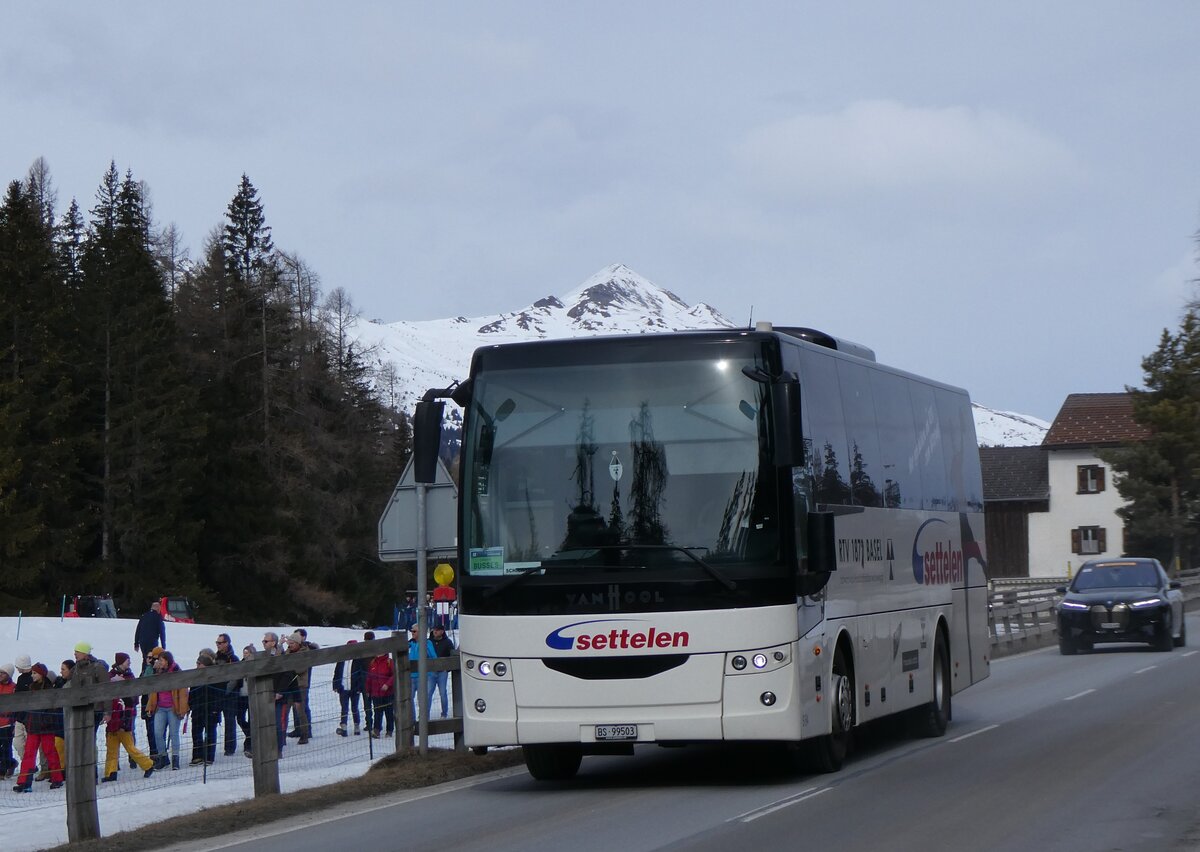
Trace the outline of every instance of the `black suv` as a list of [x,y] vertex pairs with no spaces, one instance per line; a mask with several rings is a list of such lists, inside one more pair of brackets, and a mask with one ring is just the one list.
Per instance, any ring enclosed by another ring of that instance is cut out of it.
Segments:
[[1056,608],[1060,650],[1063,655],[1075,654],[1079,650],[1090,650],[1096,642],[1145,642],[1164,652],[1186,643],[1183,596],[1180,581],[1170,581],[1160,562],[1150,557],[1087,561],[1082,565],[1069,586],[1057,589],[1064,596]]

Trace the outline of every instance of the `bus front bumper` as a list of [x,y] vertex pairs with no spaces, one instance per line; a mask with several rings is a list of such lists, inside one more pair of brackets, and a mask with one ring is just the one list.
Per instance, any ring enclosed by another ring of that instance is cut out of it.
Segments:
[[468,675],[463,678],[465,739],[467,747],[557,743],[606,744],[613,741],[603,737],[616,733],[625,742],[656,743],[720,741],[796,741],[801,738],[802,718],[796,669],[790,658],[761,672],[751,667],[735,672],[728,662],[735,654],[694,655],[686,665],[662,675],[634,680],[582,681],[549,669],[539,660],[510,660],[508,678],[488,680]]

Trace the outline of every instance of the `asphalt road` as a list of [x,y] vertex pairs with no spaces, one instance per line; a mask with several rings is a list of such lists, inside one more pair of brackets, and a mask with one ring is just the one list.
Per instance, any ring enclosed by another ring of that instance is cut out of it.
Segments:
[[[306,850],[427,850],[441,852],[700,850],[973,850],[1163,850],[1200,848],[1200,650],[1185,648],[1162,654],[1128,644],[1068,658],[1051,648],[994,661],[990,679],[954,697],[954,720],[943,739],[915,741],[889,725],[870,729],[840,774],[817,775],[795,770],[772,754],[742,749],[641,747],[633,758],[585,758],[579,777],[569,784],[537,784],[519,769],[321,812],[254,831],[175,848],[302,852]],[[1189,617],[1191,636],[1200,636],[1200,618]]]

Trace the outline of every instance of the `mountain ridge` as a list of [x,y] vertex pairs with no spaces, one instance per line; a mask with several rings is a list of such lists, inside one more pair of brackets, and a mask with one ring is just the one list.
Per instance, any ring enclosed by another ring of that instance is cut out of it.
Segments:
[[[359,345],[377,374],[377,382],[393,406],[409,412],[429,387],[444,387],[467,377],[473,352],[481,346],[538,339],[625,334],[640,334],[738,327],[713,307],[702,302],[692,306],[673,292],[650,281],[622,263],[606,266],[561,296],[549,294],[520,309],[493,315],[471,318],[464,316],[438,320],[358,323],[356,330]],[[978,444],[990,446],[1026,446],[1040,443],[1050,424],[1028,415],[1000,411],[975,403],[974,408]]]

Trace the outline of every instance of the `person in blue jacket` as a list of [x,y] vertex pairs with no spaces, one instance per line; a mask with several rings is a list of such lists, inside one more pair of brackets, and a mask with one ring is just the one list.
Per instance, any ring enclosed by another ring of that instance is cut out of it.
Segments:
[[[416,716],[417,696],[419,685],[418,659],[419,653],[419,625],[415,623],[410,626],[410,639],[408,649],[411,672],[412,703],[414,718],[428,718],[433,696],[437,684],[437,680],[433,672],[427,672],[426,694],[421,706],[420,717]],[[427,661],[436,658],[437,652],[432,641],[426,637],[425,642]]]

